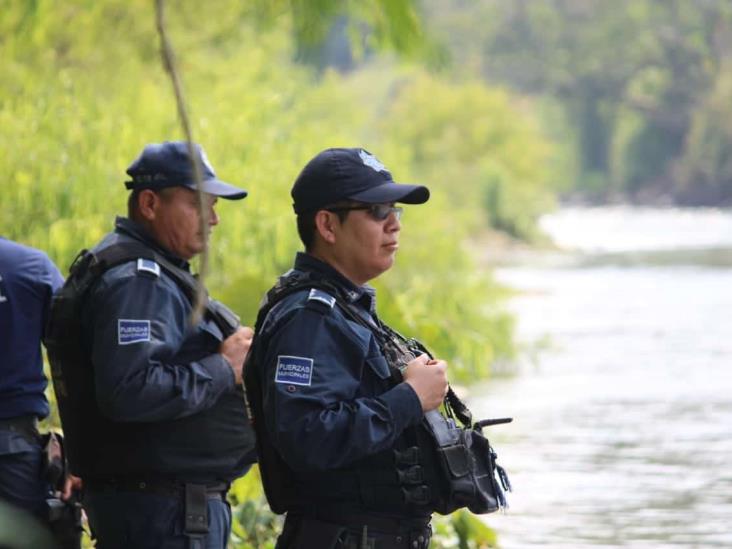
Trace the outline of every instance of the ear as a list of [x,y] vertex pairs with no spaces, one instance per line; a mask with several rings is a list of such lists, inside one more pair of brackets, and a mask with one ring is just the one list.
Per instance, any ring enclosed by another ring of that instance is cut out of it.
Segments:
[[316,213],[314,220],[316,231],[325,242],[329,244],[334,244],[336,240],[336,225],[340,225],[337,215],[331,212],[325,210],[321,210]]
[[141,190],[138,196],[138,210],[143,219],[150,221],[155,219],[160,199],[159,195],[150,189]]

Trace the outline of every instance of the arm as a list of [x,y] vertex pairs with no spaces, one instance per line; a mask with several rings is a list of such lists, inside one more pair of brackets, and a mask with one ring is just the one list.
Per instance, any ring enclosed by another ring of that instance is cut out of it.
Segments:
[[[112,420],[148,422],[181,418],[210,408],[224,392],[234,388],[234,374],[230,365],[217,351],[220,342],[211,341],[212,336],[202,334],[198,327],[189,327],[190,306],[181,292],[173,283],[160,277],[152,277],[142,274],[112,277],[108,272],[89,301],[89,316],[92,334],[91,349],[97,401],[102,412]],[[193,336],[199,340],[193,354],[190,348],[184,353],[180,351],[185,341]],[[208,354],[199,339],[212,343]]]
[[[264,412],[267,429],[274,445],[293,470],[320,470],[338,467],[391,447],[405,428],[421,419],[422,411],[419,399],[410,385],[402,383],[376,396],[365,396],[362,392],[367,383],[372,385],[378,377],[366,360],[370,341],[361,342],[331,314],[325,314],[307,309],[298,309],[291,318],[269,338],[261,367]],[[299,384],[288,382],[299,378],[288,375],[288,364],[301,365]]]

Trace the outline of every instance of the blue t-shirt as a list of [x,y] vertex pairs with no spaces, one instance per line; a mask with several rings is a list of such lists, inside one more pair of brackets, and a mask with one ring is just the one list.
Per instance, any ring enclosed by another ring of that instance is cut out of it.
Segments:
[[43,364],[40,343],[52,295],[63,283],[63,277],[45,253],[0,237],[0,419],[31,415],[41,418],[48,416],[49,407],[44,391],[47,384],[43,371]]

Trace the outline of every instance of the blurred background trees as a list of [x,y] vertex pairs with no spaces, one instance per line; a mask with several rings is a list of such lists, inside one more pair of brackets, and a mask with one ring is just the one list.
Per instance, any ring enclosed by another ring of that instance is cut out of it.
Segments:
[[575,167],[569,191],[591,201],[621,200],[653,204],[710,205],[732,203],[732,181],[729,174],[730,135],[732,112],[719,106],[729,97],[728,72],[732,50],[732,3],[718,0],[555,0],[502,2],[498,0],[474,2],[428,0],[426,14],[439,36],[449,43],[455,66],[465,61],[469,71],[479,73],[485,81],[511,88],[560,109],[561,119],[548,120],[560,140],[571,141]]

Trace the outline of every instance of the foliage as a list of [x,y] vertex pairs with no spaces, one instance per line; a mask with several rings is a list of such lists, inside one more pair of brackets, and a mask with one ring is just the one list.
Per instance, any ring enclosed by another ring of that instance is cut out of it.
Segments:
[[[422,74],[400,81],[394,93],[395,99],[386,116],[389,138],[409,151],[411,165],[415,166],[415,174],[419,179],[429,178],[437,191],[441,191],[450,201],[450,207],[462,211],[471,209],[470,205],[484,205],[483,213],[478,209],[479,218],[465,220],[474,225],[467,227],[473,230],[485,224],[485,213],[490,225],[518,237],[530,240],[536,237],[536,221],[539,215],[552,207],[551,177],[542,170],[547,166],[551,151],[541,135],[530,110],[519,108],[505,91],[490,88],[475,79],[458,84]],[[460,192],[454,192],[457,184]]]
[[[724,73],[725,61],[731,54],[732,5],[725,0],[619,0],[613,3],[600,0],[481,0],[473,3],[428,0],[426,12],[432,28],[449,44],[451,53],[476,75],[479,71],[488,82],[509,84],[512,88],[553,100],[561,105],[572,133],[560,139],[574,143],[578,157],[577,188],[595,197],[620,193],[642,200],[663,197],[686,203],[712,203],[729,199],[728,194],[712,190],[723,184],[719,178],[711,182],[700,173],[700,180],[683,179],[697,170],[685,164],[699,155],[687,149],[699,138],[710,92]],[[461,62],[458,74],[465,74]]]
[[[317,73],[292,61],[297,39],[306,30],[279,14],[300,9],[314,20],[312,6],[328,4],[335,11],[340,2],[237,2],[233,0],[212,0],[206,3],[179,3],[167,14],[191,111],[194,135],[205,147],[221,178],[243,186],[252,193],[244,202],[219,203],[220,225],[213,234],[208,287],[252,325],[261,295],[290,264],[299,247],[288,189],[300,169],[317,151],[330,146],[361,145],[377,154],[401,181],[422,180],[434,190],[428,205],[406,208],[398,265],[377,282],[382,318],[407,335],[416,335],[451,363],[451,379],[465,381],[490,374],[491,361],[513,355],[513,319],[500,308],[504,292],[469,253],[465,241],[489,222],[530,238],[536,215],[550,203],[543,166],[548,165],[549,149],[524,108],[505,93],[475,82],[445,82],[420,70],[378,62],[346,75],[328,71]],[[158,59],[152,4],[146,0],[63,1],[5,2],[0,17],[0,171],[5,182],[0,234],[45,250],[65,272],[79,249],[93,245],[111,228],[115,214],[125,213],[124,169],[147,142],[181,138],[170,86]],[[234,484],[234,535],[238,547],[269,547],[279,523],[266,509],[255,470]],[[348,17],[364,17],[380,40],[395,39],[413,15],[411,2],[349,3]],[[465,525],[459,516],[439,526],[451,535],[488,539],[486,532]],[[391,45],[397,50],[410,48],[397,41]],[[261,14],[267,5],[276,12]]]
[[683,157],[678,166],[678,193],[689,197],[688,201],[700,200],[704,203],[715,202],[732,202],[732,112],[729,107],[732,102],[732,79],[728,61],[726,70],[721,71],[714,86],[694,113]]

